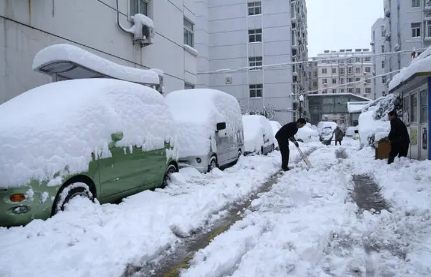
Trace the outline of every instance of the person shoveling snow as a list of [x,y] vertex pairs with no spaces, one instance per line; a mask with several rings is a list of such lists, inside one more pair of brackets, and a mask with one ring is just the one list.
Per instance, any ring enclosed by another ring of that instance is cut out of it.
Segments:
[[292,122],[285,125],[279,129],[275,136],[278,142],[282,160],[282,170],[286,171],[290,170],[288,166],[290,153],[289,146],[289,140],[293,142],[297,148],[299,145],[294,136],[298,131],[299,129],[306,125],[306,120],[300,117],[296,122]]

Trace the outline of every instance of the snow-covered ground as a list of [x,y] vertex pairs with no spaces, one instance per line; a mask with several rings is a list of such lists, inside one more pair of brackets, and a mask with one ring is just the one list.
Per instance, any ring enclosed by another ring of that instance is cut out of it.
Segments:
[[[374,160],[374,151],[367,147],[359,151],[359,141],[346,138],[341,146],[324,146],[319,143],[301,144],[302,148],[319,147],[308,157],[313,166],[308,172],[304,167],[297,167],[282,176],[270,191],[261,194],[243,214],[242,218],[196,253],[188,269],[182,271],[180,276],[239,276],[243,277],[266,276],[431,276],[431,186],[431,163],[397,159],[394,164],[388,166],[385,160]],[[185,169],[174,175],[174,179],[168,189],[144,192],[128,198],[119,205],[97,205],[83,199],[73,200],[65,211],[46,221],[35,221],[24,227],[0,230],[0,276],[121,276],[127,264],[138,264],[153,259],[169,249],[174,252],[181,238],[208,226],[227,214],[226,208],[245,199],[280,168],[280,154],[276,152],[266,156],[242,157],[237,165],[224,171],[215,170],[205,175],[197,173],[194,169]],[[354,189],[353,175],[367,176],[382,188],[381,192],[390,208],[379,213],[359,209],[352,196]],[[291,148],[292,160],[298,159],[297,151]]]
[[[69,276],[73,277],[86,276],[120,276],[128,264],[138,264],[152,259],[169,249],[173,251],[180,238],[187,236],[224,216],[228,207],[245,199],[281,168],[280,154],[276,152],[265,156],[242,157],[236,165],[223,171],[215,169],[211,173],[204,175],[191,168],[184,169],[174,175],[172,183],[165,190],[147,191],[127,198],[119,205],[98,205],[84,199],[73,200],[65,211],[46,221],[36,220],[24,227],[0,228],[0,276]],[[299,159],[297,151],[292,148],[292,159]]]
[[[243,219],[235,224],[227,231],[218,236],[205,248],[197,252],[189,269],[182,272],[181,277],[204,276],[341,276],[431,276],[431,213],[430,162],[418,162],[407,160],[397,161],[394,165],[388,166],[385,161],[374,160],[373,151],[368,147],[358,152],[359,142],[347,138],[343,146],[338,148],[334,146],[322,147],[309,156],[314,168],[307,172],[302,169],[296,169],[286,174],[272,189],[253,202],[251,209],[246,212]],[[383,195],[391,207],[389,211],[383,210],[379,215],[368,211],[360,212],[351,195],[354,186],[351,175],[367,174],[381,186]]]

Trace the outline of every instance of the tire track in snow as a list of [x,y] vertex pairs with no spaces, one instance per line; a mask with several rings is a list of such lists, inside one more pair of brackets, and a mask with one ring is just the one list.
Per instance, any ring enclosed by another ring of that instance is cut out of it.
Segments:
[[[280,177],[283,176],[281,170],[275,174],[266,182],[261,186],[259,190],[251,194],[249,198],[241,204],[234,205],[219,213],[226,213],[227,215],[214,225],[202,228],[202,232],[195,232],[192,236],[185,238],[183,236],[181,244],[175,252],[159,257],[140,266],[129,266],[121,277],[138,277],[145,276],[164,277],[179,276],[181,270],[187,268],[195,253],[201,249],[205,248],[213,239],[228,229],[237,222],[243,219],[242,212],[250,207],[251,203],[265,193],[271,190],[272,186],[277,183]],[[312,147],[303,153],[308,156],[316,150],[316,147]],[[303,162],[300,156],[291,162],[298,164]],[[264,227],[262,234],[269,231]]]

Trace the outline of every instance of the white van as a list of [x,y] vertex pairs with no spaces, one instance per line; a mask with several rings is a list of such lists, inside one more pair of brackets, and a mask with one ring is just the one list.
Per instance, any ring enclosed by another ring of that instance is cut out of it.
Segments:
[[216,167],[224,167],[237,161],[243,153],[244,149],[244,137],[241,110],[238,102],[236,98],[228,94],[218,90],[208,89],[190,89],[171,92],[165,98],[167,104],[174,118],[176,124],[179,153],[179,163],[191,165],[203,173],[210,171]]

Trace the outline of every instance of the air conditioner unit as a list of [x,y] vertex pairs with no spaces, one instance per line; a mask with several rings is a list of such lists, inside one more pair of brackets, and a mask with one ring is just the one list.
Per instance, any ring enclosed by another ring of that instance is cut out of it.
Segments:
[[135,14],[134,16],[130,16],[133,22],[133,26],[129,28],[126,28],[121,25],[117,17],[117,22],[119,27],[124,31],[128,33],[133,34],[133,44],[139,43],[141,47],[150,45],[153,43],[153,39],[155,34],[154,29],[154,24],[152,20],[148,17],[142,14]]

